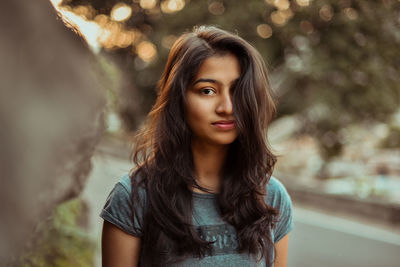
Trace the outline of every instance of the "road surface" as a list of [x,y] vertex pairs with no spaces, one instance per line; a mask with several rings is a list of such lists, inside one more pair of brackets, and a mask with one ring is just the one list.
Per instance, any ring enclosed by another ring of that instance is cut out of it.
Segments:
[[400,236],[399,231],[387,226],[378,225],[363,221],[357,221],[339,217],[329,212],[317,212],[302,207],[294,206],[294,219],[295,227],[290,235],[288,267],[345,267],[349,266],[354,267],[400,267]]

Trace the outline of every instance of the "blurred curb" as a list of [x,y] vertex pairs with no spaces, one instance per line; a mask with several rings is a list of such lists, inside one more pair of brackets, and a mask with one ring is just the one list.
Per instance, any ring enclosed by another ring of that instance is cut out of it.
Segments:
[[294,203],[303,204],[312,207],[326,209],[330,211],[345,213],[360,217],[362,217],[377,221],[385,222],[393,225],[400,226],[400,205],[377,200],[361,199],[356,197],[345,195],[337,195],[320,192],[316,192],[315,190],[308,188],[302,188],[299,186],[289,186],[287,182],[285,185]]

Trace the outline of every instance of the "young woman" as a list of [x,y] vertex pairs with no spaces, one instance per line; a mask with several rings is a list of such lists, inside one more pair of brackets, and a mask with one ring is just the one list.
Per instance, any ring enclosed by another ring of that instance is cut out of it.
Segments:
[[263,60],[255,48],[238,36],[214,27],[201,26],[181,36],[172,47],[165,69],[159,84],[159,94],[145,127],[137,137],[133,160],[137,167],[123,177],[110,194],[101,215],[104,220],[102,243],[103,266],[273,266],[277,267],[286,266],[289,231],[293,228],[290,197],[281,183],[271,176],[276,159],[269,149],[266,137],[266,129],[276,111]]

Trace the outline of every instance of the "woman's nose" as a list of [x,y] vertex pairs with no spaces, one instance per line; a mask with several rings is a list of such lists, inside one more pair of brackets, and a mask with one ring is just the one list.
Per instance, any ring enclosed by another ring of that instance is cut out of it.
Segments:
[[233,107],[232,98],[230,92],[225,92],[220,95],[220,100],[219,98],[218,104],[216,108],[216,113],[220,114],[224,114],[231,115],[233,112]]

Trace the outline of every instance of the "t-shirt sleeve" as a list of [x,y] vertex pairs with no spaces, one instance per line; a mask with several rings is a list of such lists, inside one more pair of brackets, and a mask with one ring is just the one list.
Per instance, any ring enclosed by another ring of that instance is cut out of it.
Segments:
[[292,230],[294,226],[293,221],[292,201],[285,187],[280,181],[273,177],[272,176],[270,182],[268,185],[268,189],[267,194],[268,204],[271,205],[279,211],[278,220],[273,230],[273,242],[276,243]]
[[[143,215],[139,209],[138,215],[140,216],[138,220],[137,217],[133,218],[133,205],[130,190],[126,184],[126,182],[120,181],[114,187],[110,193],[102,210],[100,214],[100,217],[116,226],[122,230],[127,233],[138,237],[142,236],[141,226],[141,222]],[[135,208],[139,208],[137,204]]]

